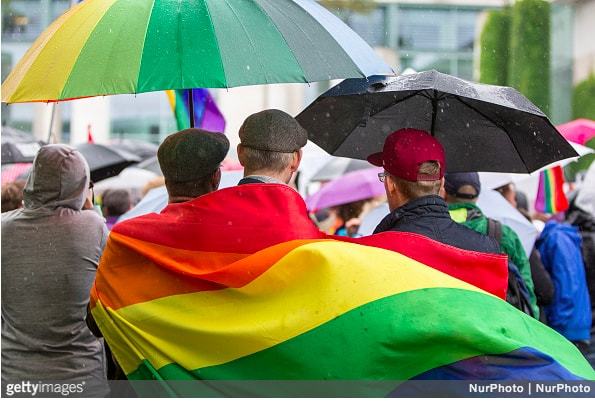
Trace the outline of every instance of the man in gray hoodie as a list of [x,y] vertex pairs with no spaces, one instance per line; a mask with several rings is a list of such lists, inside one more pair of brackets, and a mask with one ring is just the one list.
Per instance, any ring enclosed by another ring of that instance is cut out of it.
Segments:
[[64,145],[50,145],[40,148],[24,191],[24,208],[1,214],[2,239],[1,243],[2,255],[1,285],[2,295],[2,367],[1,374],[3,383],[27,381],[64,381],[82,386],[73,388],[72,396],[106,396],[109,391],[105,369],[105,357],[102,343],[90,332],[85,323],[86,308],[99,259],[106,241],[107,230],[102,218],[93,210],[89,198],[90,177],[88,165],[82,155],[74,149]]

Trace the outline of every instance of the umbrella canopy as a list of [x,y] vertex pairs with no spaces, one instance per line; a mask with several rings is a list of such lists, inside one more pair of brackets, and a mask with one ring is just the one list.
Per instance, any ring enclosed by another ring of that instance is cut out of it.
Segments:
[[133,154],[123,150],[99,144],[84,143],[75,147],[86,159],[91,172],[91,180],[95,182],[117,175],[125,168],[140,161],[139,157]]
[[307,210],[314,211],[358,201],[371,198],[385,194],[384,184],[379,181],[378,174],[383,169],[373,168],[369,169],[354,171],[332,181],[324,186],[317,192],[306,199]]
[[32,163],[41,146],[38,142],[3,142],[1,145],[1,154],[2,164],[25,163]]
[[351,172],[359,170],[372,168],[373,166],[366,161],[346,158],[333,158],[319,169],[311,179],[310,181],[329,181]]
[[2,85],[2,101],[10,103],[59,100],[102,95],[134,93],[171,89],[230,87],[246,85],[297,82],[309,82],[351,77],[364,77],[376,74],[393,74],[392,69],[382,61],[362,39],[325,8],[310,0],[197,0],[193,1],[117,0],[87,0],[73,7],[51,24],[39,37]]
[[572,148],[540,110],[517,91],[512,88],[473,83],[432,70],[393,78],[373,77],[369,79],[349,79],[332,88],[321,96],[296,117],[309,134],[308,138],[333,155],[364,159],[371,154],[381,151],[386,137],[391,133],[401,128],[415,128],[425,130],[437,137],[445,148],[448,172],[484,171],[528,173],[557,160],[578,156]]
[[568,140],[579,144],[584,145],[592,138],[595,137],[595,121],[587,119],[581,118],[583,119],[577,119],[557,126],[557,128],[562,135]]
[[128,189],[136,191],[140,191],[148,182],[157,177],[155,173],[135,167],[127,167],[117,175],[100,181],[94,185],[95,194],[99,195],[109,189]]
[[114,139],[110,141],[110,146],[115,148],[120,149],[138,156],[143,160],[151,158],[156,156],[158,148],[156,144],[146,141],[134,139]]
[[[17,180],[26,180],[29,172],[32,166],[32,163],[16,163],[14,164],[2,164],[1,171],[1,183],[4,184],[16,181]],[[26,177],[22,175],[27,174]]]

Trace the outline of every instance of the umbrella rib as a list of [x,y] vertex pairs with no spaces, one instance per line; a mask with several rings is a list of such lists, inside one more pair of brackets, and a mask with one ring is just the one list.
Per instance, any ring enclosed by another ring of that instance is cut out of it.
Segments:
[[519,150],[516,144],[512,139],[505,128],[501,125],[485,114],[469,104],[465,101],[459,96],[454,95],[453,97],[457,99],[464,105],[470,109],[474,111],[484,118],[491,122],[497,127],[506,133],[507,136],[514,147],[516,151],[524,165],[527,172],[530,172],[526,162],[523,157],[522,153]]
[[218,57],[225,82],[225,86],[228,87],[228,78],[226,74],[223,59],[223,57],[217,34],[211,14],[208,3],[208,1],[204,1],[205,11],[207,12],[208,20],[210,23],[211,28],[217,49],[219,57]]

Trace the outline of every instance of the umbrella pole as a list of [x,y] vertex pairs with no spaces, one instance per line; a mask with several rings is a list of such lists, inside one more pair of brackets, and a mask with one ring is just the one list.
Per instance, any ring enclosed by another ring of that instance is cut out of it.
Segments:
[[193,89],[189,89],[188,92],[188,104],[189,110],[190,128],[194,128],[195,127],[195,123],[193,95]]
[[49,125],[47,143],[50,145],[53,134],[53,129],[55,117],[56,116],[57,102],[53,102],[51,105],[52,107],[50,121]]

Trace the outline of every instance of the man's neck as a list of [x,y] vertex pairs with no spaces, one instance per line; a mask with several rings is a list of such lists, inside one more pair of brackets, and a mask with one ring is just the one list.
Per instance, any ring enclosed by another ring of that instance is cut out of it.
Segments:
[[285,177],[283,173],[276,172],[272,171],[259,170],[255,171],[249,171],[245,170],[244,173],[244,177],[255,176],[260,176],[272,178],[283,183],[287,183],[286,177]]

